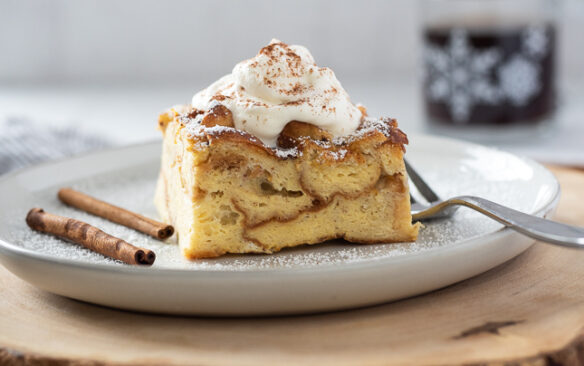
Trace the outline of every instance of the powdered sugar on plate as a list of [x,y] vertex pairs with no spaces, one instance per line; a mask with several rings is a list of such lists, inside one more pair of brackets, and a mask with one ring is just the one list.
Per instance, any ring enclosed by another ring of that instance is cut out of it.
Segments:
[[[380,244],[366,245],[354,244],[338,240],[312,246],[305,246],[289,249],[273,254],[228,255],[220,258],[189,261],[182,257],[176,244],[161,242],[133,230],[66,206],[57,200],[56,195],[59,188],[68,186],[106,201],[153,218],[158,219],[153,203],[158,161],[153,160],[151,164],[117,171],[112,171],[38,190],[27,196],[26,202],[16,203],[0,210],[0,218],[5,223],[1,239],[26,249],[52,257],[116,266],[125,265],[79,246],[48,235],[35,232],[27,227],[24,219],[28,210],[33,207],[41,207],[49,212],[82,220],[131,243],[155,251],[157,258],[153,268],[230,271],[249,271],[284,268],[311,268],[323,266],[373,261],[391,257],[404,257],[420,254],[442,247],[455,245],[475,238],[487,236],[503,227],[499,224],[469,209],[460,209],[452,219],[426,223],[415,243]],[[534,209],[532,197],[537,196],[537,187],[529,184],[521,177],[506,176],[505,180],[495,179],[485,179],[485,171],[494,167],[484,166],[486,159],[484,154],[491,154],[493,150],[477,151],[458,158],[450,157],[443,165],[434,155],[431,160],[413,149],[409,157],[440,195],[445,197],[463,194],[472,194],[489,198],[518,209],[529,211]],[[507,161],[506,170],[525,173],[526,165],[521,159],[513,157],[511,162]],[[483,165],[476,165],[477,159],[481,160]]]

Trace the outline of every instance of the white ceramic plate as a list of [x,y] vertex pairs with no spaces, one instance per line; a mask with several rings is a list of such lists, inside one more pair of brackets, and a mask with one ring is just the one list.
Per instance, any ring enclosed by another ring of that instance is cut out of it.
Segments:
[[[70,186],[132,210],[156,217],[152,202],[159,162],[160,146],[159,142],[111,150],[35,167],[0,178],[0,261],[17,276],[46,291],[84,301],[118,308],[161,313],[211,315],[257,315],[302,313],[344,309],[381,303],[431,291],[482,273],[516,256],[528,248],[534,242],[466,208],[460,209],[453,219],[427,224],[416,243],[359,245],[339,241],[287,250],[273,255],[235,255],[209,260],[187,261],[181,257],[176,245],[162,243],[134,231],[62,205],[55,196],[59,187]],[[507,153],[453,140],[426,136],[412,136],[406,156],[443,197],[460,194],[479,195],[520,210],[541,216],[548,216],[553,212],[559,197],[559,186],[553,175],[539,164]],[[158,256],[152,268],[140,268],[122,264],[57,238],[31,231],[25,224],[26,212],[33,207],[41,207],[50,212],[81,219],[137,245],[153,249]]]

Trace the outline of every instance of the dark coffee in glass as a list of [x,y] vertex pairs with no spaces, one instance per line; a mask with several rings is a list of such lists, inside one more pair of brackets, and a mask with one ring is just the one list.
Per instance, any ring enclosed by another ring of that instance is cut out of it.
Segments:
[[448,125],[491,125],[532,124],[551,118],[556,104],[556,30],[547,7],[549,2],[542,0],[529,2],[521,1],[480,1],[476,0],[458,1],[435,0],[423,2],[426,16],[422,30],[424,79],[423,84],[424,102],[428,120]]

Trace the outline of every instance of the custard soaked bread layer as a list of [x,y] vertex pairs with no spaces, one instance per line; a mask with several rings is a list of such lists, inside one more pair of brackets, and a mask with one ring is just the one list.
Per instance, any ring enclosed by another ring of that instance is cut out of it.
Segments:
[[416,240],[418,226],[411,223],[409,195],[403,157],[407,137],[398,129],[395,120],[364,118],[355,132],[343,137],[333,137],[328,132],[313,125],[295,121],[288,123],[278,138],[278,147],[271,148],[250,134],[234,128],[230,112],[217,105],[205,112],[196,110],[189,106],[177,107],[162,115],[159,124],[164,135],[162,161],[155,202],[163,220],[174,225],[183,254],[190,258],[216,257],[226,253],[271,253],[290,246],[318,243],[339,237],[357,243],[384,243]]

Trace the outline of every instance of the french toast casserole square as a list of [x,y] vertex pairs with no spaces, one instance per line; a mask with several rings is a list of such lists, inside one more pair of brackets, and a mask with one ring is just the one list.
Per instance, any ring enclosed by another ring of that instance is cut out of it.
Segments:
[[407,137],[398,128],[395,120],[365,118],[354,133],[342,138],[334,138],[324,130],[308,123],[290,122],[279,135],[277,148],[268,147],[251,134],[234,128],[231,113],[217,102],[209,111],[196,110],[189,106],[175,107],[159,117],[159,124],[164,136],[161,169],[156,191],[155,204],[163,220],[174,225],[183,255],[191,259],[214,257],[227,253],[273,253],[283,248],[340,238],[357,243],[384,243],[416,240],[418,227],[411,222],[409,193],[403,158]]

